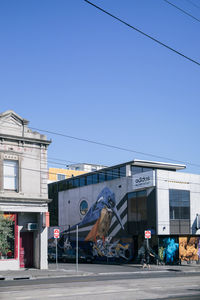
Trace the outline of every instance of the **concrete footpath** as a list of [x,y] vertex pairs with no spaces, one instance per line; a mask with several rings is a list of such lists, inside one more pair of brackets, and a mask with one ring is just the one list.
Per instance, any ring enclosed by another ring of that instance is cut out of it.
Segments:
[[98,276],[105,275],[138,273],[151,272],[171,272],[194,273],[200,273],[200,264],[190,264],[174,266],[175,265],[151,265],[149,269],[143,269],[141,265],[132,264],[120,265],[85,264],[78,264],[78,271],[76,268],[76,264],[69,264],[58,264],[58,266],[55,264],[49,264],[48,270],[31,269],[23,269],[12,271],[0,271],[0,280],[20,280],[31,279],[54,278],[63,277],[86,276]]

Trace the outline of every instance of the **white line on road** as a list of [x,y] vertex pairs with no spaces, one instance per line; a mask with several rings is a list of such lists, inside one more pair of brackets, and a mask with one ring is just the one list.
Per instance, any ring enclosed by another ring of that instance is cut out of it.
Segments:
[[21,297],[16,297],[16,299],[21,300],[30,299],[34,299],[30,296],[23,296],[25,297],[19,296]]
[[53,295],[48,295],[48,297],[54,297],[52,298],[62,297],[66,296],[66,294],[51,294]]
[[[155,271],[147,270],[145,271],[138,271],[130,272],[132,271],[128,272],[109,272],[94,274],[94,276],[97,275],[97,276],[100,275],[120,275],[135,274],[146,274],[147,272],[150,273],[155,273]],[[156,271],[156,273],[165,273],[167,272],[168,274],[168,271],[162,270],[164,271]]]

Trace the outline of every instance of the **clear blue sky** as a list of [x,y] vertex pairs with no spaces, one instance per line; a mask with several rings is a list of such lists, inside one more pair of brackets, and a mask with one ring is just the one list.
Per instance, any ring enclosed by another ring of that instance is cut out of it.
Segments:
[[[82,0],[0,0],[0,112],[11,109],[30,121],[30,126],[115,145],[143,152],[199,164],[200,148],[199,130],[200,126],[200,67],[190,62],[107,16]],[[161,0],[93,0],[93,2],[156,38],[195,60],[200,61],[200,23],[185,15]],[[53,141],[49,149],[49,157],[78,162],[84,162],[111,165],[134,159],[143,159],[160,160],[151,157],[107,148],[47,134]],[[170,0],[200,19],[200,3],[196,0],[192,0],[199,8],[186,0]],[[188,166],[188,172],[200,173],[200,168]]]

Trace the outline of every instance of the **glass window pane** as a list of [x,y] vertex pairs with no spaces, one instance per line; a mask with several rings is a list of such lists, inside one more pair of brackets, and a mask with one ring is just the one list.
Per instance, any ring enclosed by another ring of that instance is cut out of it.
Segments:
[[141,197],[143,198],[139,198],[138,201],[138,219],[139,223],[141,221],[146,221],[147,219],[147,203],[146,205],[147,200],[146,197]]
[[17,175],[18,167],[17,168],[18,164],[18,161],[4,160],[4,175],[7,176],[15,176]]
[[154,170],[151,168],[147,168],[143,167],[142,170],[142,172],[148,172]]
[[131,174],[134,175],[142,172],[142,168],[137,166],[131,166]]
[[79,187],[79,178],[75,178],[77,179],[73,179],[73,187]]
[[86,178],[87,184],[88,185],[92,184],[93,183],[92,179],[92,175],[88,175]]
[[6,160],[5,159],[3,163],[3,167],[4,185],[4,189],[13,190],[18,190],[18,161]]
[[103,171],[99,173],[99,182],[104,182],[106,180],[105,176],[105,172]]
[[128,199],[135,198],[136,198],[136,192],[133,192],[128,194]]
[[119,172],[120,172],[119,176],[122,177],[126,177],[126,166],[122,166],[122,168],[121,166]]
[[64,180],[65,178],[65,174],[57,174],[57,180]]
[[93,179],[93,184],[99,183],[98,182],[98,174],[94,174],[92,175]]
[[83,186],[87,185],[86,184],[86,177],[84,176],[85,177],[80,177],[80,187]]
[[173,189],[170,189],[169,192],[169,196],[170,214],[170,219],[190,219],[190,193],[189,191]]
[[9,177],[4,177],[4,189],[12,190],[16,190],[17,189],[16,182],[14,179],[15,178]]
[[119,172],[119,168],[114,168],[113,171],[113,179],[115,179],[119,178],[119,174],[120,176]]
[[128,213],[129,223],[130,221],[133,222],[137,222],[137,199],[135,198],[129,198],[129,208]]
[[73,188],[73,180],[71,178],[68,182],[68,187],[69,189]]
[[181,219],[190,219],[190,211],[188,207],[181,207],[180,210]]
[[108,180],[112,180],[113,178],[112,169],[106,171],[107,179]]

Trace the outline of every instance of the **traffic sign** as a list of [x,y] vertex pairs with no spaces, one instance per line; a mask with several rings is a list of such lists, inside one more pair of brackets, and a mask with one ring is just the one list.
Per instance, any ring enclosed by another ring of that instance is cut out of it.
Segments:
[[54,238],[56,238],[56,239],[60,237],[60,230],[58,229],[54,229]]
[[151,237],[151,232],[152,231],[149,230],[145,231],[145,237],[146,239],[150,239]]

